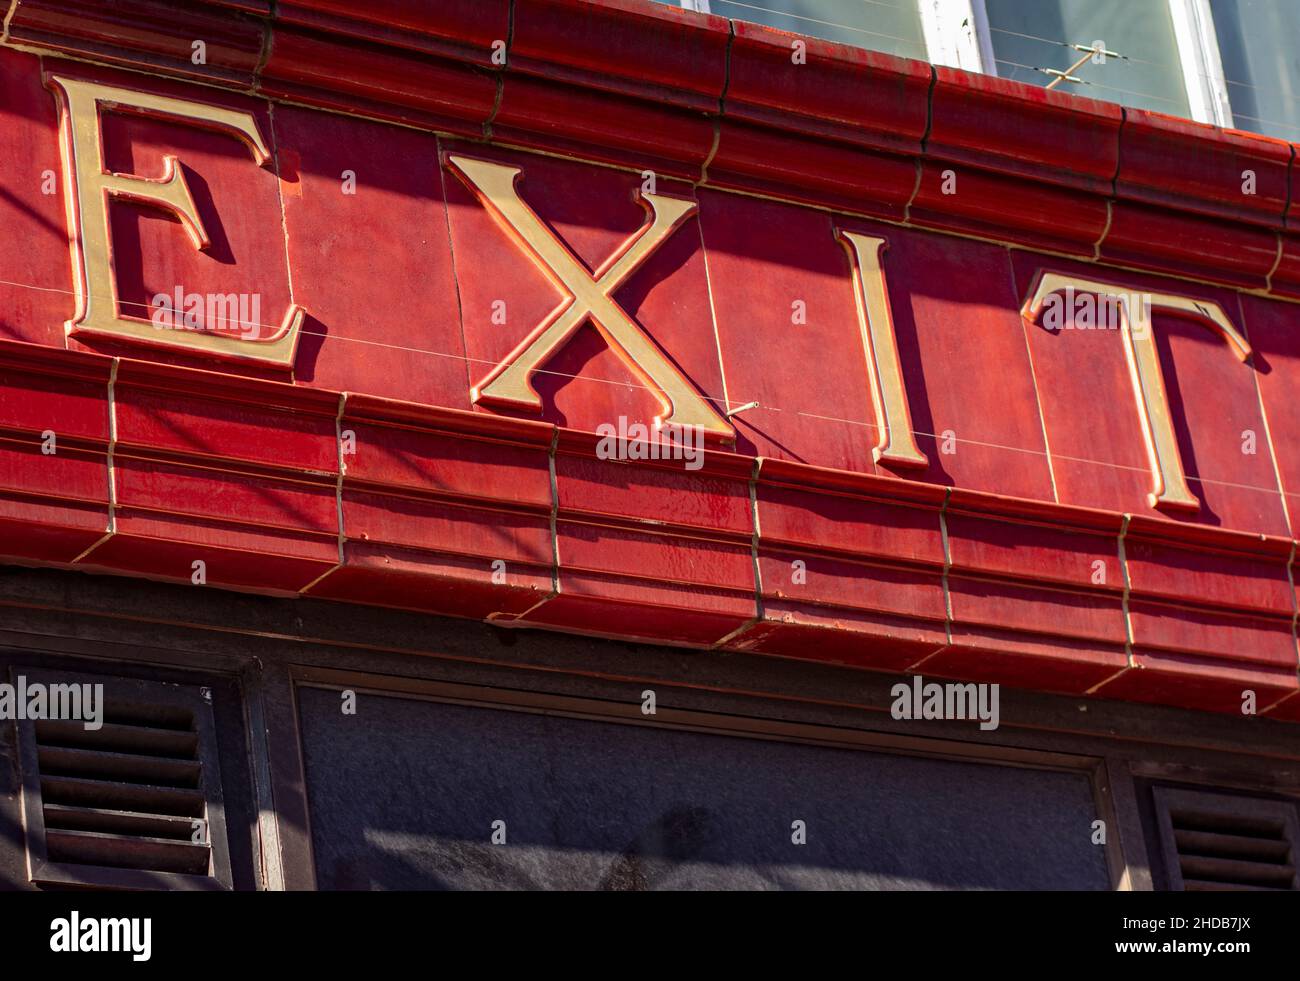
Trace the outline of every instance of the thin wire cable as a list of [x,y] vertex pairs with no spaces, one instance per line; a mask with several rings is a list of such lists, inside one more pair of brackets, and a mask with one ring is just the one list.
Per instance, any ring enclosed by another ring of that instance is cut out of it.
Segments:
[[[1148,473],[1150,469],[1037,449],[957,437],[954,433],[951,438],[955,443],[1034,455],[1050,460],[1060,460],[1104,467],[1136,473]],[[467,363],[496,367],[498,361],[353,337],[332,332],[327,333],[303,329],[299,332],[311,336],[369,345],[414,354],[442,357]],[[539,368],[534,373],[584,382],[596,382],[657,395],[655,391],[643,383],[600,378]],[[877,431],[877,427],[869,422],[782,408],[760,402],[762,411],[787,412],[803,417],[835,422]],[[1275,494],[1294,495],[1278,486],[1268,487],[1188,475],[1187,480],[1205,484]],[[0,279],[0,284],[75,297],[76,291]],[[744,405],[751,400],[730,401],[697,393],[703,400],[723,409],[724,414],[734,406]],[[946,433],[937,434],[914,429],[912,434],[945,441],[949,438]],[[150,305],[131,301],[118,301],[120,306],[132,306],[153,309]],[[281,326],[258,323],[246,325],[267,328],[273,332]]]
[[[1221,81],[1226,85],[1231,85],[1257,92],[1276,94],[1275,90],[1267,87],[1229,78],[1194,68],[1192,74],[1211,82]],[[1300,133],[1300,122],[1286,122],[1268,119],[1239,112],[1231,106],[1231,96],[1228,98],[1234,119],[1248,119]],[[1183,66],[1153,61],[1130,55],[1122,55],[1123,60],[1162,69],[1172,73],[1180,80],[1186,73]],[[989,31],[1035,41],[1050,45],[1071,48],[1072,43],[989,26]],[[1163,98],[1152,93],[1129,92],[1133,94],[1177,104],[1178,100]],[[1085,84],[1091,84],[1117,91],[1128,91],[1085,80],[1080,80]],[[1284,102],[1300,105],[1300,97],[1283,97]],[[1031,66],[1019,65],[1034,71],[1041,71]],[[1010,61],[1002,63],[1018,64]]]
[[[1081,84],[1098,88],[1103,88],[1110,92],[1122,92],[1127,95],[1139,95],[1145,99],[1152,99],[1173,105],[1187,105],[1186,100],[1181,103],[1176,99],[1168,99],[1164,96],[1154,95],[1149,92],[1136,92],[1126,88],[1120,88],[1099,82],[1092,82],[1084,78],[1072,84]],[[992,58],[1000,65],[1013,65],[1017,68],[1027,69],[1031,71],[1041,71],[1031,65],[1023,65],[1018,61],[1006,61],[1001,58]]]
[[[1051,45],[1066,47],[1072,47],[1072,43],[990,26],[990,32],[1004,34]],[[1130,62],[1160,68],[1171,72],[1181,77],[1184,73],[1184,66],[1153,61],[1135,56],[1121,54],[1121,58]],[[1262,91],[1262,87],[1246,82],[1229,79],[1223,75],[1222,80],[1227,84],[1232,84]],[[1215,80],[1221,76],[1195,70],[1194,74],[1206,79]]]

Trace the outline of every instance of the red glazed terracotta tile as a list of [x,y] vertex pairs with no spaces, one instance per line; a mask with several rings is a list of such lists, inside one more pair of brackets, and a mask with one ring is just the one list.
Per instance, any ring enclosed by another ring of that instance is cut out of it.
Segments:
[[1201,660],[1172,653],[1134,650],[1137,666],[1097,689],[1098,697],[1171,705],[1182,708],[1212,711],[1241,716],[1246,691],[1255,692],[1257,713],[1295,691],[1297,686],[1295,669],[1247,664],[1209,664]]
[[175,370],[160,375],[150,366],[123,362],[113,387],[117,447],[124,452],[162,450],[194,458],[196,463],[224,460],[295,469],[316,474],[338,473],[338,449],[335,420],[338,400],[333,394],[304,401],[289,387],[263,383],[240,388],[220,376]]
[[497,79],[490,73],[476,69],[471,62],[482,60],[486,52],[454,45],[451,51],[422,42],[415,51],[404,44],[379,45],[332,30],[313,30],[296,24],[276,22],[268,60],[259,73],[259,92],[267,96],[349,113],[358,113],[448,132],[478,135],[492,115],[497,99]]
[[1236,286],[1264,288],[1279,258],[1278,236],[1275,231],[1252,225],[1118,199],[1112,204],[1111,222],[1099,247],[1100,258],[1142,268]]
[[54,365],[16,358],[9,360],[7,346],[0,346],[0,431],[9,430],[36,437],[38,443],[47,431],[55,435],[55,453],[59,440],[91,440],[106,450],[109,436],[109,412],[107,394],[107,373],[80,371],[58,372]]
[[1125,541],[1125,557],[1129,580],[1133,594],[1167,598],[1199,605],[1211,604],[1239,611],[1251,610],[1288,616],[1295,610],[1295,593],[1288,576],[1289,542],[1280,539],[1273,555],[1234,554],[1220,551],[1183,549],[1129,535]]
[[931,99],[931,127],[926,139],[922,175],[908,213],[910,222],[1091,257],[1110,220],[1107,202],[1118,163],[1119,131],[1124,112],[1119,106],[1005,79],[939,66]]
[[[761,534],[758,557],[762,599],[762,620],[726,643],[728,648],[884,670],[897,670],[931,653],[945,642],[941,536],[938,532],[938,497],[931,499],[930,508],[890,504],[884,501],[833,493],[821,488],[760,483],[757,488]],[[931,564],[893,565],[896,561]]]
[[1120,596],[1110,593],[1055,589],[1012,582],[978,579],[950,574],[947,579],[949,600],[954,629],[960,627],[980,627],[1022,632],[1041,640],[1060,637],[1078,639],[1122,648],[1127,638],[1123,606]]
[[[187,518],[170,521],[128,525],[133,531],[121,531],[89,551],[75,566],[86,571],[133,575],[193,585],[193,562],[202,560],[207,587],[294,595],[334,566],[316,540],[303,541],[294,536],[253,532],[227,533],[211,537],[202,523]],[[210,538],[205,541],[176,540]]]
[[541,76],[506,75],[501,105],[491,124],[492,136],[504,143],[581,157],[679,179],[697,179],[714,141],[714,125],[700,113],[688,112],[648,100],[635,100],[598,90],[572,89]]
[[[899,152],[918,153],[927,125],[927,105],[932,69],[928,64],[858,47],[794,34],[738,19],[734,22],[724,103],[724,117],[835,140]],[[795,59],[792,43],[796,39],[803,43],[802,59]],[[792,156],[797,152],[791,147],[782,156]]]
[[1032,635],[985,626],[954,625],[950,644],[932,657],[911,667],[914,672],[966,681],[992,683],[1074,695],[1083,694],[1124,669],[1128,661],[1123,646],[1096,641]]
[[109,479],[107,461],[109,426],[107,395],[109,362],[105,359],[34,346],[0,343],[0,555],[17,559],[69,563],[101,538],[109,529]]
[[[935,66],[935,83],[931,98],[931,126],[926,138],[926,156],[942,161],[972,165],[1106,196],[1119,164],[1119,134],[1124,112],[1118,105],[1019,82],[944,66]],[[1058,219],[1075,225],[1080,216],[1063,213]]]
[[412,430],[344,417],[344,425],[355,434],[355,452],[344,457],[348,485],[383,486],[397,492],[414,492],[550,510],[553,501],[547,449],[502,442],[472,439],[457,433]]
[[345,544],[345,564],[327,574],[304,592],[309,596],[474,619],[519,615],[549,596],[552,585],[551,570],[512,563],[499,573],[475,557],[446,554],[379,543],[352,541]]
[[206,585],[296,593],[337,564],[337,511],[334,482],[323,478],[317,485],[268,476],[202,469],[115,453],[114,462],[115,499],[114,534],[89,552],[79,564],[91,569],[106,569],[192,583],[195,561],[203,561]]
[[1260,714],[1266,718],[1280,722],[1300,722],[1300,681],[1292,685],[1287,685],[1291,690],[1280,698],[1267,708],[1262,710]]
[[727,649],[883,671],[900,671],[933,653],[947,643],[944,629],[917,620],[874,612],[864,614],[842,608],[801,605],[795,602],[781,601],[765,607],[764,618],[725,644]]
[[750,597],[747,617],[744,602],[729,592],[662,583],[651,587],[583,573],[570,572],[562,576],[562,592],[512,621],[501,618],[496,621],[501,626],[535,627],[585,635],[689,647],[712,647],[740,627],[753,615],[753,601]]
[[840,227],[886,239],[883,262],[901,368],[918,447],[930,461],[925,469],[902,468],[879,462],[878,472],[1011,496],[1053,501],[1054,496],[1031,367],[1006,250],[993,245],[845,220]]
[[1251,133],[1223,129],[1153,111],[1126,108],[1120,136],[1120,155],[1114,189],[1119,197],[1165,207],[1197,212],[1233,221],[1280,227],[1287,204],[1289,175],[1292,153],[1289,142]]
[[544,73],[562,80],[655,100],[669,90],[697,110],[715,110],[727,83],[726,50],[730,32],[726,18],[704,15],[666,5],[651,5],[633,0],[516,0],[510,54],[510,70],[528,73]]
[[698,472],[683,468],[682,461],[664,461],[658,465],[592,458],[583,454],[560,452],[555,457],[557,503],[561,514],[611,517],[621,521],[715,530],[748,537],[754,531],[747,470],[752,470],[752,464],[743,459],[744,468],[730,474],[709,473],[702,467]]
[[[705,190],[700,192],[701,220],[729,402],[734,408],[756,400],[760,404],[733,417],[738,452],[864,473],[874,473],[871,450],[877,441],[868,377],[847,252],[835,239],[831,220],[825,213]],[[806,323],[795,323],[802,303]]]
[[76,503],[102,503],[107,501],[108,479],[105,456],[92,450],[66,447],[49,454],[42,452],[42,438],[38,433],[25,437],[7,437],[2,441],[3,453],[0,457],[0,489],[28,496],[37,501],[47,499],[52,503],[65,500]]
[[[446,185],[470,384],[479,383],[558,308],[566,296],[494,216],[477,201],[461,178],[448,171]],[[707,275],[695,217],[688,217],[680,227],[666,236],[611,296],[703,397],[716,407],[722,403],[722,381],[709,301]],[[646,211],[635,203],[642,181],[638,175],[540,156],[447,144],[442,158],[462,154],[523,169],[515,184],[522,199],[589,269],[597,269],[624,246],[647,222]],[[476,406],[477,410],[535,419],[593,433],[601,423],[650,425],[662,411],[659,397],[634,375],[588,320],[532,377],[544,409],[539,413]],[[689,199],[690,187],[658,179],[655,194]]]
[[64,198],[56,106],[52,95],[42,87],[39,59],[30,55],[3,48],[0,52],[0,184],[7,192],[0,196],[0,224],[7,232],[0,236],[0,339],[20,340],[64,348],[64,324],[75,312],[68,226]]
[[317,29],[322,32],[348,35],[438,55],[453,56],[483,67],[492,67],[492,42],[508,37],[511,0],[442,0],[434,5],[421,0],[378,0],[360,6],[349,0],[279,0],[274,6],[275,22]]
[[[553,581],[553,552],[549,513],[486,508],[350,486],[346,480],[342,496],[345,564],[311,587],[310,595],[461,616],[486,617],[495,613],[520,614],[550,593]],[[488,472],[481,463],[471,469]],[[428,471],[417,475],[425,481]]]
[[823,493],[817,490],[760,482],[756,488],[761,542],[805,547],[811,550],[827,549],[866,557],[943,566],[944,554],[938,509],[894,504],[885,501]]
[[26,498],[12,499],[0,490],[0,539],[4,544],[0,553],[10,559],[67,564],[102,539],[108,528],[108,505],[38,504]]
[[[411,130],[290,107],[277,107],[274,113],[276,145],[284,184],[285,224],[295,297],[308,311],[295,369],[295,378],[310,385],[337,391],[360,391],[423,404],[470,408],[465,363],[436,137]],[[344,186],[349,173],[356,183]]]
[[925,159],[916,192],[906,212],[910,224],[949,230],[1004,242],[1093,257],[1096,245],[1108,226],[1109,212],[1106,200],[1098,195],[972,167],[966,164]]
[[476,558],[489,581],[495,559],[505,563],[507,578],[513,565],[520,564],[528,568],[547,567],[554,563],[549,514],[533,511],[483,507],[351,487],[346,480],[343,492],[343,522],[345,536],[351,541]]
[[1243,294],[1239,298],[1243,321],[1243,329],[1254,350],[1252,361],[1267,424],[1267,440],[1260,434],[1259,444],[1268,442],[1273,453],[1292,522],[1293,534],[1297,529],[1296,516],[1300,514],[1300,418],[1295,409],[1295,393],[1300,385],[1300,336],[1295,329],[1300,306]]
[[[204,9],[204,5],[181,5],[160,0],[122,0],[108,5],[91,0],[27,0],[11,9],[7,26],[10,40],[64,53],[84,59],[110,62],[125,67],[152,72],[163,68],[172,73],[212,83],[234,85],[246,90],[253,86],[256,70],[262,57],[265,31],[260,20],[229,11]],[[203,41],[202,58],[197,58],[196,40]]]
[[25,440],[0,439],[0,554],[14,558],[69,563],[103,537],[109,527],[109,481],[106,457],[101,453],[64,446],[53,456],[42,453],[42,441],[38,434]]
[[1165,651],[1191,660],[1184,673],[1194,674],[1202,668],[1212,674],[1216,665],[1239,665],[1296,670],[1297,654],[1290,616],[1270,617],[1242,615],[1205,609],[1194,609],[1132,597],[1128,605],[1134,651]]
[[[900,220],[916,185],[916,165],[906,154],[918,152],[926,123],[926,105],[931,67],[923,63],[811,38],[799,37],[756,24],[734,21],[729,77],[715,150],[707,165],[706,180],[710,185],[743,189]],[[792,56],[796,40],[805,46],[800,61]]]
[[[196,467],[141,458],[125,450],[114,455],[114,470],[119,529],[125,532],[131,521],[165,523],[171,515],[209,520],[213,532],[202,539],[219,545],[222,525],[242,525],[320,535],[333,542],[337,540],[336,481],[325,476],[309,483],[301,476],[293,480],[270,474],[241,473]],[[130,518],[121,512],[132,511]]]
[[760,546],[758,562],[766,618],[781,621],[829,624],[841,615],[860,622],[870,622],[876,614],[883,614],[886,621],[904,620],[919,628],[942,631],[946,612],[941,572],[874,563],[849,562],[817,552]]
[[1279,253],[1276,266],[1268,280],[1269,293],[1292,299],[1300,299],[1300,237],[1294,231],[1300,223],[1300,218],[1293,217],[1289,220],[1288,229],[1279,234]]
[[714,127],[704,113],[717,111],[725,83],[729,31],[726,19],[700,15],[667,5],[620,1],[574,4],[565,0],[521,0],[515,5],[509,57],[500,103],[491,123],[492,134],[504,142],[557,149],[640,169],[649,167],[667,175],[696,178],[713,145]]
[[557,523],[558,548],[561,568],[562,590],[566,571],[584,572],[643,581],[648,592],[659,583],[698,587],[703,591],[714,588],[729,590],[742,594],[751,607],[754,593],[754,572],[750,542],[739,537],[735,540],[652,533],[640,529],[562,520]]
[[1122,591],[1124,579],[1120,563],[1117,537],[1069,529],[1063,526],[1001,520],[949,507],[944,514],[951,568],[967,572],[1011,576],[1037,582]]
[[714,540],[562,520],[557,523],[557,549],[560,563],[559,594],[525,616],[519,625],[549,626],[603,635],[655,640],[666,643],[711,646],[738,628],[755,615],[754,571],[749,542]]
[[1121,154],[1111,226],[1100,248],[1102,256],[1145,267],[1251,287],[1263,287],[1278,258],[1277,238],[1286,204],[1292,147],[1284,141],[1214,127],[1145,110],[1127,109],[1120,137]]
[[852,144],[819,140],[793,143],[784,131],[725,117],[719,125],[717,149],[707,165],[704,184],[711,187],[740,190],[898,221],[905,217],[906,207],[916,189],[917,167],[913,160],[891,153],[881,152]]
[[[1239,362],[1228,344],[1205,325],[1155,309],[1153,314],[1156,341],[1182,463],[1191,490],[1202,504],[1195,514],[1156,511],[1146,501],[1154,483],[1120,330],[1082,328],[1086,321],[1067,316],[1064,328],[1052,331],[1041,323],[1025,324],[1052,457],[1056,489],[1062,503],[1277,535],[1288,534],[1271,458],[1261,439],[1254,454],[1243,453],[1243,431],[1264,432],[1252,366]],[[1225,291],[1016,252],[1013,257],[1020,296],[1027,299],[1036,273],[1044,269],[1115,284],[1126,291],[1175,293],[1218,304],[1239,330],[1240,315],[1233,295]]]

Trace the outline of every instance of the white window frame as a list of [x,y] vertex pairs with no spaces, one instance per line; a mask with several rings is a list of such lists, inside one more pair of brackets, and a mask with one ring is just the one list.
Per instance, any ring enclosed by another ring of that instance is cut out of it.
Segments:
[[988,74],[997,74],[984,0],[918,0],[924,38],[930,61],[935,64]]
[[1199,121],[1232,128],[1233,117],[1225,81],[1217,36],[1210,7],[1209,0],[1168,0],[1192,118]]

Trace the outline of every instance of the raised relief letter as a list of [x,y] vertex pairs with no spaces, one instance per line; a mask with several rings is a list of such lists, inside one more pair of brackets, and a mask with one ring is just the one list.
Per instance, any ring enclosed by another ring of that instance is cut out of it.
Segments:
[[881,256],[887,244],[885,239],[837,228],[836,236],[846,248],[851,258],[856,305],[869,374],[873,406],[879,436],[873,451],[873,459],[898,466],[923,467],[929,462],[915,442],[908,403],[902,375]]
[[1140,293],[1142,302],[1133,303],[1134,291],[1118,285],[1040,270],[1021,313],[1029,322],[1036,323],[1049,297],[1061,291],[1096,295],[1107,299],[1118,312],[1119,325],[1153,479],[1148,501],[1153,506],[1195,511],[1201,506],[1197,497],[1190,491],[1183,468],[1150,317],[1151,310],[1163,310],[1200,323],[1221,335],[1242,363],[1252,355],[1248,341],[1236,330],[1220,304],[1167,293]]
[[99,113],[110,110],[174,119],[239,138],[249,147],[258,166],[266,164],[270,155],[251,113],[52,75],[49,82],[61,100],[64,170],[77,300],[75,317],[66,324],[67,332],[94,334],[186,349],[214,356],[291,367],[305,310],[291,303],[279,328],[266,338],[250,338],[243,334],[154,326],[150,321],[124,316],[119,312],[109,217],[109,199],[120,198],[162,209],[178,218],[196,249],[205,250],[211,242],[175,156],[166,155],[162,178],[154,179],[106,171]]
[[641,191],[638,199],[652,219],[592,273],[519,196],[516,186],[521,168],[460,156],[449,156],[448,166],[495,216],[556,286],[568,295],[507,357],[470,389],[474,402],[537,410],[543,405],[531,381],[532,375],[590,318],[605,340],[631,370],[659,399],[663,410],[655,423],[701,427],[705,433],[724,438],[735,436],[732,427],[694,388],[611,296],[617,289],[695,210],[693,201]]

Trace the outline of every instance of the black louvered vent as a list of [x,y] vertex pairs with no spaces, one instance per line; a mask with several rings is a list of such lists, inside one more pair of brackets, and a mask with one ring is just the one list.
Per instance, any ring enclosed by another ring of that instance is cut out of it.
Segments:
[[1268,890],[1297,890],[1296,860],[1298,843],[1296,805],[1286,802],[1157,788],[1156,792],[1166,843],[1167,860],[1177,865],[1177,875],[1171,875],[1174,884],[1187,891]]
[[35,683],[103,685],[102,727],[90,728],[80,719],[29,719],[18,723],[29,872],[32,882],[55,887],[221,889],[231,887],[211,689],[133,678],[80,675],[14,668]]
[[[124,704],[109,701],[101,730],[87,730],[80,722],[52,721],[35,723],[35,730],[48,859],[59,862],[207,875],[212,851],[206,841],[202,767],[193,712],[180,707]],[[197,830],[201,843],[193,842]]]

